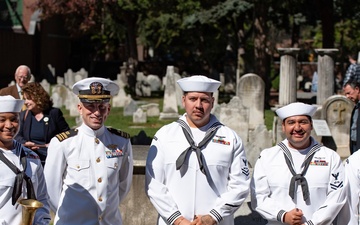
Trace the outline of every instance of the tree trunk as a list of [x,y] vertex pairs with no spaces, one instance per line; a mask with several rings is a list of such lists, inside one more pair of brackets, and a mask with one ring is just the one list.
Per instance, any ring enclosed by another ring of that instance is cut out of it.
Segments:
[[137,60],[138,60],[137,47],[137,40],[136,42],[137,37],[136,33],[137,33],[136,25],[137,21],[137,16],[132,14],[133,13],[125,13],[124,17],[123,18],[125,22],[127,31],[127,45],[129,57],[131,57]]
[[333,0],[317,0],[317,6],[322,24],[322,38],[323,48],[334,48],[335,36],[335,32],[333,15],[334,13]]
[[254,54],[255,60],[254,64],[255,68],[255,72],[264,80],[265,84],[265,108],[269,109],[269,101],[271,84],[270,73],[270,57],[266,51],[267,47],[267,36],[266,36],[268,29],[266,22],[267,20],[266,15],[267,17],[267,6],[263,2],[259,2],[255,7],[254,32]]

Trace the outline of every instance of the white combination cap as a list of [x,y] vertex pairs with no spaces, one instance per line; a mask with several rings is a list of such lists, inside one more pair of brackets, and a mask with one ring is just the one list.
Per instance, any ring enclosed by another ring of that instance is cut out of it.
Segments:
[[14,112],[19,113],[21,110],[24,104],[24,100],[19,99],[15,99],[14,97],[10,95],[5,95],[7,96],[0,96],[0,105],[1,105],[0,109],[0,113],[10,112]]
[[317,109],[317,107],[316,106],[303,103],[299,102],[294,102],[296,103],[291,103],[285,106],[280,108],[275,111],[278,116],[281,120],[283,120],[289,117],[293,116],[304,115],[312,117],[316,111]]
[[114,82],[108,79],[96,77],[90,77],[92,78],[87,78],[79,81],[74,84],[72,88],[74,94],[76,94],[79,98],[81,102],[109,102],[112,96],[114,96],[118,93],[119,89],[119,86]]
[[202,75],[194,75],[194,76],[183,78],[178,80],[177,82],[181,89],[185,92],[215,92],[219,87],[221,83],[221,82],[207,77]]

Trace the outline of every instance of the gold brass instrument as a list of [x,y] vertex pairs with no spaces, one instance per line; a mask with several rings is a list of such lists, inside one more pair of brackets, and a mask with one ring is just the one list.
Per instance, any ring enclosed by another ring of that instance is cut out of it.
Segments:
[[23,199],[19,201],[19,204],[22,205],[22,221],[20,225],[32,225],[33,223],[34,218],[36,210],[39,208],[43,207],[43,203],[33,199]]

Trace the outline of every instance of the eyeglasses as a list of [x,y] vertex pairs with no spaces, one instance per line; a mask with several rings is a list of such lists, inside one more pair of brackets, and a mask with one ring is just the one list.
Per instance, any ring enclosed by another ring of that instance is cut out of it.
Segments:
[[26,76],[17,76],[18,79],[24,79],[25,80],[29,78]]

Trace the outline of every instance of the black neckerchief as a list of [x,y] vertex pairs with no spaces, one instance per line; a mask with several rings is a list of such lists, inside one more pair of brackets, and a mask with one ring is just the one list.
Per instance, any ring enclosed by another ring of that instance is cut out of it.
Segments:
[[27,163],[26,156],[23,150],[21,150],[20,158],[22,166],[23,166],[23,171],[21,171],[11,162],[5,157],[4,153],[0,149],[0,160],[4,162],[16,175],[12,195],[12,205],[15,205],[16,202],[20,196],[22,192],[22,188],[23,180],[25,180],[27,188],[27,195],[28,199],[36,199],[36,198],[32,182],[30,177],[27,176],[25,172],[26,171]]
[[319,150],[321,146],[319,144],[315,144],[310,150],[307,154],[303,163],[303,169],[301,173],[297,175],[293,167],[293,162],[292,157],[290,151],[287,147],[283,142],[281,142],[277,145],[283,150],[284,157],[287,165],[289,169],[293,176],[290,182],[289,190],[289,194],[292,199],[294,199],[295,185],[297,180],[298,182],[299,180],[302,188],[303,197],[304,201],[307,201],[309,197],[309,193],[308,184],[306,178],[304,177],[306,173],[312,159],[315,153]]
[[213,124],[211,126],[207,131],[203,140],[196,146],[189,126],[182,120],[177,120],[177,121],[182,128],[184,134],[187,140],[190,145],[187,149],[182,152],[176,161],[176,169],[178,170],[182,167],[189,152],[194,151],[196,153],[201,172],[206,175],[205,169],[204,164],[205,166],[205,160],[201,151],[210,141],[213,138],[217,131],[222,125],[220,122],[216,122]]

